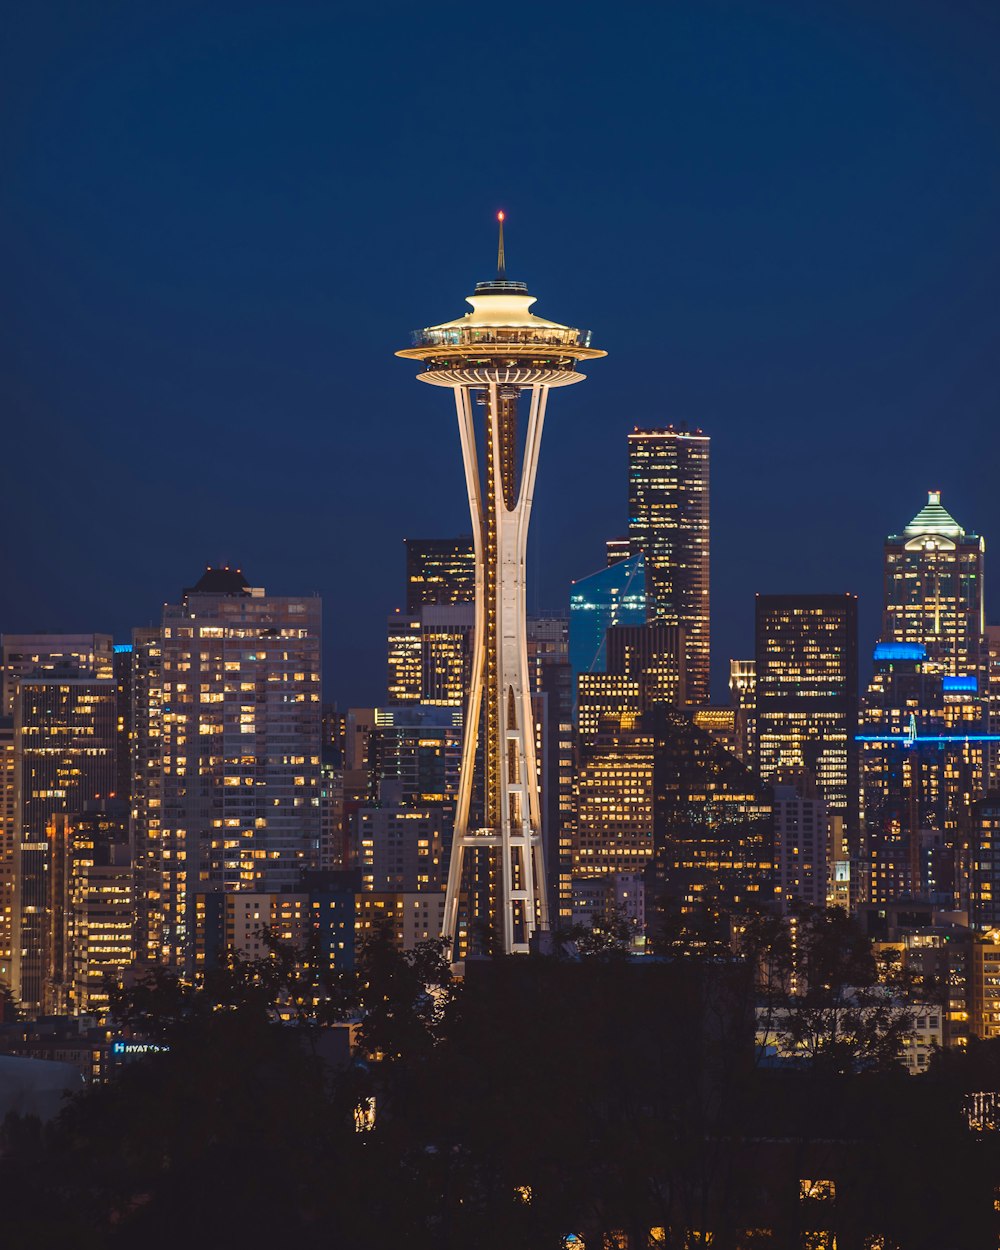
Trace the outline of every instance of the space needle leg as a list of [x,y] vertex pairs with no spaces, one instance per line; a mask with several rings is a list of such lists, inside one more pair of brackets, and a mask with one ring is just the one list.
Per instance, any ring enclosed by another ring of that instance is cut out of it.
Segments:
[[463,728],[463,743],[452,845],[441,935],[448,944],[446,952],[450,961],[455,959],[458,931],[458,911],[463,879],[464,853],[469,835],[469,821],[485,672],[485,626],[483,524],[482,504],[471,394],[468,387],[457,387],[454,392],[472,526],[476,571],[473,646],[470,681]]

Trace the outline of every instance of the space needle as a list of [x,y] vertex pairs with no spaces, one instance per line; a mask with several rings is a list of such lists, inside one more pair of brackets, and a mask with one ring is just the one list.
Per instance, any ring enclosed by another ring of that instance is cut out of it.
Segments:
[[[526,626],[526,546],[542,431],[550,390],[585,380],[578,363],[607,355],[590,346],[590,333],[538,317],[529,310],[535,302],[524,283],[506,278],[502,211],[500,212],[497,278],[477,284],[464,316],[413,332],[413,346],[395,354],[423,363],[419,380],[454,391],[472,525],[476,566],[473,650],[454,829],[442,931],[455,958],[462,900],[466,902],[465,925],[488,924],[500,949],[508,954],[528,953],[532,934],[549,926],[533,716],[529,689]],[[527,421],[522,441],[518,436],[518,411],[527,393]],[[482,792],[474,786],[477,756],[482,738]]]

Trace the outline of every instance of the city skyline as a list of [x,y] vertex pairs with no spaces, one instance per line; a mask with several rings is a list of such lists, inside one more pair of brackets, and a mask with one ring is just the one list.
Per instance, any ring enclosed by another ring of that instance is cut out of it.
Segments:
[[[406,329],[471,282],[490,257],[492,213],[508,210],[509,250],[549,307],[572,307],[610,349],[610,365],[560,413],[559,439],[541,452],[528,607],[562,609],[567,585],[602,565],[604,539],[626,529],[626,431],[687,420],[713,437],[713,692],[722,693],[729,656],[749,653],[753,593],[858,592],[862,656],[878,635],[879,547],[936,487],[964,524],[988,537],[1000,528],[987,457],[941,457],[939,431],[960,419],[971,445],[988,445],[996,396],[990,361],[997,328],[992,230],[1000,205],[996,152],[997,86],[986,59],[997,15],[953,13],[944,24],[920,4],[903,21],[881,13],[791,17],[665,11],[608,38],[601,50],[543,15],[518,73],[595,123],[593,159],[611,162],[607,179],[584,163],[556,177],[543,140],[476,172],[464,128],[451,167],[428,185],[418,174],[421,131],[373,87],[385,71],[397,72],[413,118],[437,116],[456,91],[450,77],[417,75],[407,54],[425,38],[408,18],[378,33],[364,16],[337,23],[293,5],[282,22],[258,10],[234,49],[223,21],[209,13],[156,23],[151,5],[125,16],[19,13],[6,75],[13,117],[2,260],[11,293],[0,353],[10,384],[4,482],[13,514],[34,519],[8,557],[0,615],[10,631],[105,629],[123,640],[132,626],[153,622],[198,566],[233,563],[283,593],[319,592],[328,605],[327,692],[344,706],[363,701],[383,669],[377,622],[398,605],[405,536],[465,534],[459,458],[446,415],[384,360]],[[47,421],[47,508],[35,509],[31,476],[13,469],[42,455],[36,431]],[[477,22],[435,48],[451,64],[477,48]],[[747,542],[744,520],[764,508],[782,543]],[[252,482],[268,504],[247,523],[238,501]],[[344,41],[356,52],[333,77],[326,70]],[[594,73],[572,69],[585,49]],[[366,544],[342,541],[362,523]],[[154,497],[149,524],[131,524]],[[520,102],[510,124],[529,124]]]

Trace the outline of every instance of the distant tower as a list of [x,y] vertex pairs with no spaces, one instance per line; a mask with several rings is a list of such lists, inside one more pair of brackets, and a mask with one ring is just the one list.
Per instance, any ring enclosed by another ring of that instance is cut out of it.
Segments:
[[930,491],[925,505],[899,535],[888,536],[885,543],[883,641],[922,643],[927,651],[926,669],[956,675],[978,674],[984,657],[983,556],[985,543],[981,536],[964,530],[941,504],[941,491]]
[[710,438],[701,431],[670,428],[633,431],[629,436],[629,533],[633,552],[644,552],[648,619],[684,626],[688,705],[701,706],[710,702],[710,618],[709,573],[710,564],[709,473]]
[[[456,947],[466,851],[471,850],[475,877],[469,897],[486,898],[477,917],[494,928],[500,949],[507,953],[527,953],[532,932],[549,927],[527,653],[525,563],[528,525],[544,417],[550,389],[579,382],[578,362],[607,354],[589,346],[590,333],[539,318],[528,310],[535,301],[524,284],[506,279],[501,212],[497,279],[478,284],[469,302],[473,311],[455,320],[414,332],[414,346],[396,354],[425,363],[420,380],[454,390],[471,516],[476,560],[476,606],[472,672],[443,932]],[[470,813],[481,713],[485,722],[483,814],[481,828],[470,827]],[[520,474],[517,408],[523,392],[531,395]],[[473,412],[474,402],[484,406],[482,457]],[[485,491],[480,480],[480,459],[485,465]]]

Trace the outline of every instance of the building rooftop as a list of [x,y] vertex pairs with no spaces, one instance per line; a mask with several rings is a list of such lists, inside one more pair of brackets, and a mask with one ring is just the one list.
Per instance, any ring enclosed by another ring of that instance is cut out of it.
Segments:
[[239,569],[232,569],[228,567],[217,568],[209,566],[195,585],[185,589],[184,596],[191,594],[212,594],[231,595],[250,594],[250,584]]
[[905,528],[904,535],[911,537],[924,534],[940,534],[956,540],[965,536],[965,531],[941,504],[941,492],[933,490],[928,492],[928,501]]

